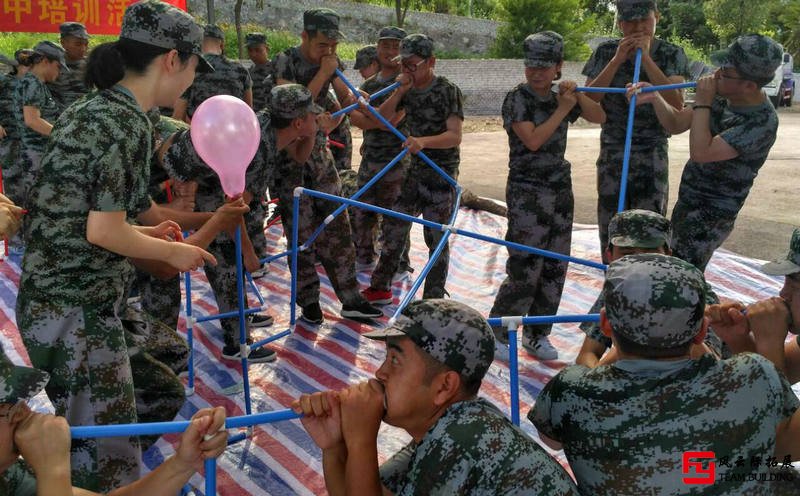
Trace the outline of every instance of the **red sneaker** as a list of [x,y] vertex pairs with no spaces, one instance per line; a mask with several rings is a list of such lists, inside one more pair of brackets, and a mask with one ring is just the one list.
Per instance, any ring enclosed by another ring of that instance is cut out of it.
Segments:
[[390,304],[393,298],[392,296],[392,292],[388,290],[381,290],[370,287],[361,292],[361,293],[367,301],[373,304]]

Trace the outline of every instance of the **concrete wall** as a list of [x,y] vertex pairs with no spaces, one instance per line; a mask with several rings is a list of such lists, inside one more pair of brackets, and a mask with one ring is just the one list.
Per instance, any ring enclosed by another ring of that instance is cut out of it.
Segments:
[[[395,9],[366,4],[331,1],[322,2],[309,0],[263,0],[263,9],[258,9],[255,1],[249,0],[243,3],[242,14],[244,22],[259,24],[271,29],[284,30],[299,34],[302,30],[302,12],[311,8],[323,6],[336,10],[342,18],[341,29],[346,35],[348,41],[359,43],[373,43],[378,30],[383,26],[396,24]],[[405,28],[409,33],[424,32],[433,38],[437,45],[437,49],[456,50],[466,53],[484,54],[488,50],[494,40],[499,22],[487,20],[439,14],[413,12],[409,11],[406,18]],[[215,0],[215,11],[218,22],[233,23],[233,10],[235,3],[230,0]],[[206,0],[189,0],[189,9],[192,14],[202,17],[206,14]]]

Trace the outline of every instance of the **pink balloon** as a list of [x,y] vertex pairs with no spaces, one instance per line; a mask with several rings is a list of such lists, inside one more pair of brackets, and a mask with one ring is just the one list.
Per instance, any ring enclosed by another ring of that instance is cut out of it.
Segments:
[[245,188],[245,173],[257,151],[259,145],[261,130],[255,113],[244,101],[229,95],[218,95],[208,99],[199,105],[192,118],[190,131],[192,142],[198,154],[218,175],[225,194],[231,197],[241,194]]

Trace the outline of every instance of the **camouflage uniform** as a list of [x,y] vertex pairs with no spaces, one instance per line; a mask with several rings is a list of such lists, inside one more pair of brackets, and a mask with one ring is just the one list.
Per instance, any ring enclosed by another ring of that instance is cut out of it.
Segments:
[[[631,145],[625,209],[644,209],[666,214],[668,198],[668,134],[658,121],[654,109],[650,104],[636,107]],[[597,161],[598,219],[600,246],[604,248],[608,243],[607,226],[613,214],[617,213],[629,104],[624,94],[606,94],[600,102],[608,118],[602,126],[600,154]],[[680,46],[655,38],[651,45],[651,56],[666,77],[688,75],[688,59]],[[595,79],[615,55],[620,39],[606,41],[598,47],[584,66],[582,73],[590,79]],[[634,60],[629,60],[622,64],[612,80],[610,87],[624,87],[633,80]],[[640,81],[650,81],[643,69],[640,75]]]
[[[344,146],[344,149],[334,144],[329,144],[329,148],[333,157],[335,166],[337,171],[352,170],[352,155],[353,147],[352,138],[350,117],[346,114],[338,126],[329,133],[328,138]],[[327,110],[333,113],[336,109],[335,106],[329,104]],[[329,93],[331,104],[336,101],[334,94]]]
[[[86,59],[81,59],[76,61],[65,61],[69,71],[61,71],[56,81],[47,84],[54,98],[59,105],[61,112],[77,100],[89,92],[90,88],[85,84]],[[61,37],[72,36],[84,39],[89,41],[89,36],[84,25],[76,22],[64,22],[59,27]]]
[[[138,421],[129,351],[119,314],[132,268],[128,259],[88,242],[85,235],[89,211],[135,213],[146,209],[150,201],[147,193],[152,142],[151,124],[131,93],[120,85],[98,92],[67,109],[55,125],[41,167],[42,172],[30,198],[29,227],[16,310],[18,327],[33,364],[52,375],[46,391],[58,415],[65,416],[71,425],[134,423]],[[138,437],[76,440],[72,445],[72,478],[74,485],[96,491],[107,491],[140,477],[141,453]],[[167,47],[189,44],[193,53],[200,55],[201,30],[186,13],[161,2],[142,1],[127,8],[119,37]],[[201,59],[199,70],[208,68]]]
[[[403,97],[397,109],[405,109],[409,135],[418,137],[438,135],[447,131],[447,121],[452,115],[463,120],[463,97],[459,88],[442,76],[435,76],[430,86],[423,89],[411,88]],[[417,156],[412,156],[411,163],[394,210],[413,216],[422,215],[425,220],[447,224],[455,206],[455,191],[449,183]],[[395,217],[383,218],[385,225],[385,238],[380,258],[371,278],[371,287],[378,290],[388,290],[401,261],[401,254],[408,238],[411,227],[410,223]],[[423,298],[439,298],[444,296],[449,262],[449,246],[445,245],[439,257],[431,269],[425,281]],[[447,149],[428,149],[423,152],[446,173],[457,181],[460,158],[459,146]],[[425,35],[408,35],[401,44],[401,55],[407,57],[413,54],[426,58],[433,54],[433,42]],[[424,239],[431,255],[443,236],[443,231],[424,228]]]
[[[577,490],[569,476],[543,449],[509,421],[499,410],[484,399],[472,398],[451,404],[418,444],[413,441],[381,466],[380,473],[384,485],[396,495],[428,494],[433,495],[472,494],[520,494],[577,495]],[[463,381],[481,382],[493,360],[494,336],[486,320],[475,310],[461,303],[443,299],[415,300],[405,308],[393,326],[365,334],[368,338],[380,340],[402,337],[409,338],[422,352],[461,376]]]
[[[771,494],[770,485],[748,479],[749,474],[769,476],[766,464],[736,466],[732,461],[742,456],[744,460],[765,459],[773,455],[777,424],[793,414],[800,404],[783,375],[765,358],[747,352],[722,361],[708,355],[698,359],[665,360],[632,358],[591,369],[581,366],[566,367],[544,387],[528,417],[542,434],[562,443],[582,494],[653,494],[664,495],[703,494]],[[614,333],[643,348],[670,350],[687,345],[700,329],[703,316],[705,286],[701,271],[678,259],[656,254],[626,255],[609,266],[605,287],[607,296],[606,311]],[[688,486],[683,483],[682,456],[688,450],[713,451],[717,457],[732,460],[727,467],[720,462],[714,486]],[[743,477],[743,481],[725,480],[725,475]]]
[[[253,104],[254,111],[260,111],[269,105],[270,97],[270,93],[275,84],[274,75],[274,66],[271,60],[264,64],[253,64],[248,70],[252,82]],[[248,47],[262,44],[269,47],[266,36],[262,33],[248,33],[245,38],[245,42]]]
[[[402,151],[402,143],[393,133],[379,129],[368,129],[363,132],[363,142],[360,150],[362,159],[358,172],[358,190],[362,187]],[[386,208],[391,209],[400,196],[401,188],[404,182],[410,159],[406,156],[360,197],[360,201]],[[360,209],[353,209],[353,234],[358,262],[367,264],[375,260],[374,233],[379,217],[376,213]],[[361,84],[360,89],[370,94],[374,93],[394,83],[397,76],[385,80],[377,74]],[[369,101],[376,109],[390,96],[385,95]],[[408,131],[405,118],[394,126],[405,135]],[[386,237],[386,222],[381,224],[382,238]],[[408,254],[407,249],[404,253],[406,265],[408,263]]]
[[19,172],[13,171],[12,178],[18,174],[21,179],[20,205],[27,206],[28,197],[31,193],[31,189],[40,171],[41,159],[49,138],[35,131],[24,124],[23,111],[23,106],[31,106],[39,109],[41,118],[50,123],[54,124],[59,114],[59,108],[46,85],[31,72],[28,72],[20,81],[17,87],[19,104],[15,109],[15,117],[19,123],[21,142],[20,154],[17,165]]
[[[508,227],[505,240],[569,255],[570,251],[574,204],[570,172],[571,164],[564,159],[569,123],[580,117],[580,107],[576,104],[550,137],[536,152],[530,151],[511,126],[518,122],[531,122],[538,127],[548,120],[558,108],[555,90],[543,97],[535,93],[527,83],[522,83],[507,94],[502,107],[504,125],[509,137],[509,171],[506,194],[508,209]],[[557,314],[569,262],[534,255],[509,248],[509,257],[506,264],[507,277],[499,288],[490,316],[527,315],[552,315]],[[563,51],[562,40],[543,33],[527,37],[525,45],[536,43],[545,47],[556,45],[556,57],[528,52],[537,59],[526,58],[526,66],[547,67],[559,62]],[[524,326],[523,334],[528,341],[550,333],[551,325]]]
[[192,84],[180,98],[187,101],[187,114],[190,118],[201,103],[212,96],[221,95],[231,95],[243,100],[246,91],[252,89],[253,84],[249,73],[240,63],[229,60],[223,55],[213,54],[204,54],[205,59],[213,66],[215,71],[203,74],[197,74]]
[[[321,262],[342,305],[356,305],[363,302],[355,275],[355,250],[352,238],[349,216],[344,211],[326,228],[313,245],[313,249],[300,252],[298,260],[297,289],[297,302],[302,308],[319,302],[319,280],[315,265],[315,258]],[[325,136],[319,132],[311,156],[305,164],[299,165],[282,153],[270,186],[270,192],[279,199],[278,207],[287,239],[291,236],[293,219],[292,204],[294,188],[299,186],[341,196],[341,184],[331,153],[328,149]],[[285,80],[307,86],[319,70],[319,65],[312,64],[303,57],[299,47],[292,47],[277,56],[275,60],[276,80]],[[305,242],[324,219],[339,206],[335,203],[303,196],[300,200],[299,243]],[[332,78],[324,84],[315,100],[324,109]]]
[[[683,170],[678,199],[672,213],[673,233],[673,246],[675,255],[704,270],[714,252],[727,238],[732,230],[737,216],[745,201],[755,178],[776,139],[778,120],[776,111],[765,96],[763,104],[747,107],[731,106],[725,98],[716,97],[711,108],[710,128],[712,136],[719,136],[738,152],[738,156],[724,161],[701,163],[689,160]],[[760,72],[769,80],[782,59],[782,49],[773,41],[758,34],[741,37],[728,49],[750,52],[752,59],[743,61],[748,67],[736,64],[742,75]],[[737,56],[744,58],[749,54],[745,53]]]
[[16,117],[15,106],[18,102],[16,96],[19,80],[16,76],[3,73],[0,77],[0,124],[6,132],[6,137],[0,140],[0,167],[2,167],[3,193],[17,204],[21,204],[22,200],[21,191],[21,169],[16,165],[19,159],[20,139],[20,124]]

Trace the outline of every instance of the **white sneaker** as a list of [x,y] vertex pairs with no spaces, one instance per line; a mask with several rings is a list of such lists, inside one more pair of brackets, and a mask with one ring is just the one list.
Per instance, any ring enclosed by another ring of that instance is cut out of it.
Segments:
[[527,352],[540,360],[554,360],[558,358],[558,351],[553,346],[546,335],[537,337],[532,339],[523,335],[522,342],[522,346]]
[[251,273],[251,277],[254,279],[258,279],[264,277],[268,272],[269,274],[269,269],[268,264],[263,264],[261,268]]

